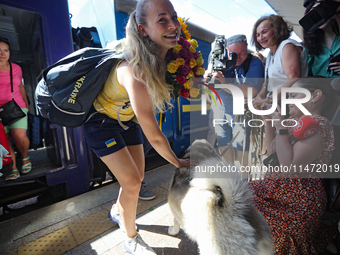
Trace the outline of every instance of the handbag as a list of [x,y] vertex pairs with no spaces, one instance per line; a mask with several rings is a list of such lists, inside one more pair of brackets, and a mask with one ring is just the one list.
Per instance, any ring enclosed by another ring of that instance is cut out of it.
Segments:
[[263,160],[263,164],[267,167],[273,167],[278,166],[280,165],[276,151],[275,153],[270,154],[267,158]]
[[9,61],[10,67],[11,89],[12,100],[8,102],[4,105],[0,107],[0,119],[4,126],[8,126],[9,125],[18,119],[21,118],[25,117],[26,115],[21,109],[15,101],[14,99],[13,92],[13,79],[12,66],[10,62]]
[[340,179],[323,179],[323,184],[325,188],[327,194],[327,198],[328,200],[327,207],[332,210],[331,211],[335,212],[340,213]]

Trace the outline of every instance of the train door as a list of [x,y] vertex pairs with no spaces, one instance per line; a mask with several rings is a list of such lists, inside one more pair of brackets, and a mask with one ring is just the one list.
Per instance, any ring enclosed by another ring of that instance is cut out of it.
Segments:
[[[91,155],[84,138],[82,127],[71,129],[52,124],[40,116],[36,108],[34,93],[37,84],[41,77],[42,71],[47,67],[73,51],[68,5],[66,0],[47,2],[43,0],[31,1],[29,5],[26,0],[9,1],[3,0],[0,4],[0,36],[7,38],[10,42],[11,50],[10,60],[21,67],[23,74],[23,81],[30,104],[30,109],[27,134],[30,140],[29,156],[33,166],[31,172],[21,175],[17,180],[5,181],[5,177],[10,171],[10,166],[5,166],[1,171],[5,174],[0,179],[0,206],[37,194],[47,191],[51,187],[55,187],[57,191],[53,195],[63,197],[69,197],[77,195],[89,190],[90,182],[96,180],[93,177]],[[19,153],[17,153],[18,168],[20,172],[21,160]]]

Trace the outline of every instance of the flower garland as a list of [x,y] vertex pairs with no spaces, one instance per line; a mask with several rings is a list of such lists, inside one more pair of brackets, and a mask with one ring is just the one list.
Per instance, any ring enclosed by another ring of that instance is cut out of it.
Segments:
[[167,64],[166,82],[174,87],[173,92],[173,98],[175,99],[180,96],[184,98],[188,98],[189,96],[194,98],[199,95],[199,89],[195,87],[192,78],[198,78],[202,79],[202,75],[204,74],[205,70],[203,65],[204,61],[201,52],[196,50],[198,48],[198,44],[195,39],[191,39],[191,35],[187,29],[186,19],[178,18],[180,22],[181,26],[181,34],[179,38],[176,46],[168,51],[166,56]]

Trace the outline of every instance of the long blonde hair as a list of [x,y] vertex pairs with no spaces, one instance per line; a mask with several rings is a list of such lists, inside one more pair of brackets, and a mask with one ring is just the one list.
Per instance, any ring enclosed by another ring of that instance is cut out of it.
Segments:
[[173,88],[173,87],[165,82],[166,66],[165,60],[161,59],[158,55],[160,51],[160,47],[148,37],[145,37],[141,35],[138,29],[138,24],[146,25],[146,3],[151,0],[140,0],[137,4],[136,10],[131,13],[129,19],[127,26],[127,39],[125,55],[128,62],[132,68],[132,72],[135,79],[145,84],[155,107],[162,112],[166,109],[166,104],[171,105],[170,99],[170,94]]

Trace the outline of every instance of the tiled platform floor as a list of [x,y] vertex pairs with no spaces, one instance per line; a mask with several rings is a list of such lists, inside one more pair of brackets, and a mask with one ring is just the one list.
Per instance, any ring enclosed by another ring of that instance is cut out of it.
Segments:
[[[124,235],[117,225],[111,222],[107,217],[108,212],[118,196],[119,184],[114,184],[61,202],[0,224],[0,254],[19,255],[57,255],[64,254],[69,255],[82,254],[125,254],[123,247]],[[149,245],[153,247],[157,254],[197,254],[197,246],[189,240],[182,232],[176,237],[168,236],[167,230],[173,219],[169,208],[166,202],[170,181],[175,169],[169,164],[146,173],[145,181],[156,195],[156,199],[149,201],[139,200],[137,211],[137,222],[142,236]]]

